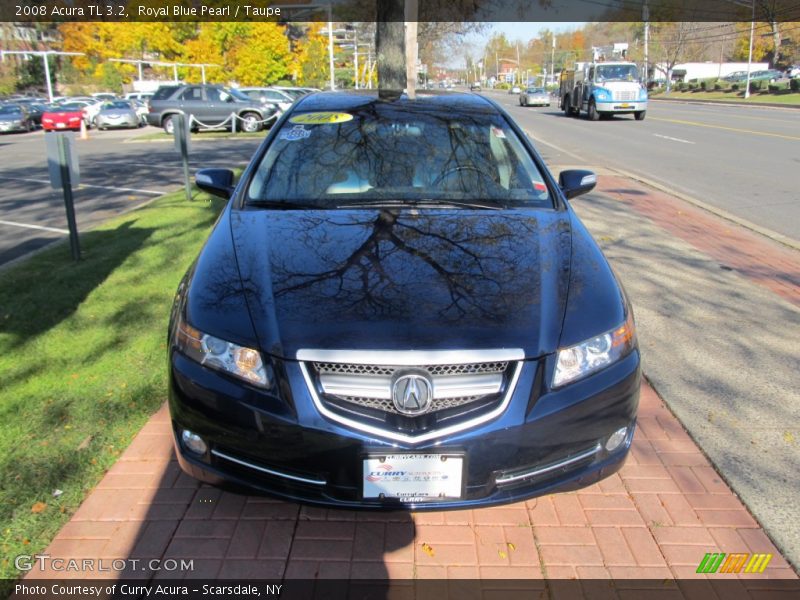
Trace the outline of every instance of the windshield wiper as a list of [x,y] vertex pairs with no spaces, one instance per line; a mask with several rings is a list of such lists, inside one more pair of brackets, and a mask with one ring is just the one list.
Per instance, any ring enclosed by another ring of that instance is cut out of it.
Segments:
[[363,208],[388,207],[394,208],[426,206],[431,207],[449,207],[500,210],[507,208],[505,205],[494,203],[475,201],[468,201],[440,199],[402,200],[378,199],[375,200],[349,203],[337,206],[337,208]]
[[251,200],[246,202],[245,206],[250,206],[264,208],[273,208],[285,210],[326,210],[332,207],[316,204],[292,202],[272,200]]

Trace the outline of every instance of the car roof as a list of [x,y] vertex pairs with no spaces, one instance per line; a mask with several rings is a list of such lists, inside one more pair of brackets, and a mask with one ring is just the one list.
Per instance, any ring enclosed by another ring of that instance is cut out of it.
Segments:
[[491,102],[481,95],[457,92],[442,92],[431,90],[418,90],[414,100],[410,100],[405,93],[394,99],[389,100],[380,98],[376,90],[350,91],[319,92],[300,98],[295,106],[296,111],[310,111],[317,110],[321,111],[342,110],[361,108],[373,103],[391,102],[398,105],[437,109],[446,108],[450,110],[469,112],[480,112],[490,114],[498,113],[498,109]]

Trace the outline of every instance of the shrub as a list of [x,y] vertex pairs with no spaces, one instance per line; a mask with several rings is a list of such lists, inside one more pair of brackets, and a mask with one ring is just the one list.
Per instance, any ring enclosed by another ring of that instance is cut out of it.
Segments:
[[713,87],[714,90],[719,91],[727,89],[727,82],[721,81],[722,80],[718,80],[714,82]]
[[738,91],[739,89],[739,84],[737,83],[733,83],[731,86],[731,90],[734,91]]
[[800,77],[796,77],[790,80],[790,89],[795,92],[800,92]]
[[749,88],[751,93],[755,92],[759,92],[762,88],[763,81],[751,81],[750,84],[750,88]]
[[699,88],[698,84],[694,82],[690,82],[688,85],[688,89],[691,91],[695,91]]

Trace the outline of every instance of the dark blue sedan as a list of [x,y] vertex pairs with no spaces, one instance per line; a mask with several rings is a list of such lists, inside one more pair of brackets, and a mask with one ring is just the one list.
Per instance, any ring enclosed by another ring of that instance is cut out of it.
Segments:
[[565,170],[556,182],[525,134],[499,106],[481,95],[423,92],[413,99],[365,93],[317,93],[298,100],[275,126],[237,183],[229,169],[207,169],[196,173],[198,187],[230,200],[200,254],[180,284],[169,325],[169,401],[178,458],[185,472],[212,484],[230,484],[295,500],[340,507],[439,509],[498,504],[589,485],[620,469],[634,434],[640,379],[640,360],[631,305],[603,255],[567,201],[594,188],[597,179],[591,171]]

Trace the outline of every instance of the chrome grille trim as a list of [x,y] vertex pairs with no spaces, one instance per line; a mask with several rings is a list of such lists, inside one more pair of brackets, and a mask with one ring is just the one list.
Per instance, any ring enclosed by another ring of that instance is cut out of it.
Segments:
[[430,365],[445,365],[513,361],[519,361],[525,358],[524,351],[520,348],[503,348],[484,350],[445,350],[423,351],[411,350],[405,351],[367,350],[335,350],[301,349],[296,352],[296,360],[305,362],[338,363],[368,365],[388,365],[407,366]]
[[[508,357],[511,352],[519,353],[519,359],[510,366],[513,370],[504,395],[501,402],[491,410],[476,417],[457,424],[434,430],[415,436],[398,433],[352,419],[331,410],[322,402],[316,390],[316,386],[305,362],[298,363],[313,403],[320,414],[332,421],[377,438],[392,440],[409,444],[415,444],[461,432],[495,419],[505,412],[511,400],[524,364],[521,360],[524,356],[521,349],[512,351],[504,350],[495,352],[503,353],[501,358],[494,354],[477,351],[470,352],[446,351],[446,356],[431,361],[431,352],[413,352],[414,355],[424,355],[428,360],[422,359],[411,363],[409,358],[401,363],[396,359],[399,353],[393,352],[385,353],[377,361],[374,357],[369,362],[373,364],[401,364],[405,365],[418,364],[451,364],[461,358],[464,363],[465,354],[469,356],[465,362],[481,362],[503,360],[515,360]],[[297,354],[298,360],[302,356],[311,361],[334,362],[330,360],[331,355],[337,355],[340,351],[312,351],[300,350]],[[355,362],[352,354],[348,352],[348,362]],[[362,358],[371,354],[355,351]],[[389,353],[395,360],[387,359]],[[321,353],[326,357],[320,359]]]
[[559,462],[518,474],[509,476],[502,476],[495,479],[496,484],[502,485],[529,478],[544,474],[570,465],[581,461],[591,457],[598,453],[601,449],[601,445],[599,442],[594,448]]
[[[339,375],[323,372],[319,374],[320,384],[323,392],[330,395],[391,400],[391,390],[392,376]],[[435,400],[468,396],[485,396],[499,393],[502,389],[503,379],[503,373],[491,373],[487,374],[435,376],[431,378],[433,386],[433,399]]]
[[638,91],[613,91],[612,97],[614,101],[633,101],[637,100],[639,95]]
[[291,480],[314,485],[326,485],[326,480],[311,479],[293,475],[274,470],[254,464],[244,460],[234,457],[215,449],[211,449],[211,454],[223,459],[240,465],[246,467],[275,476]]

